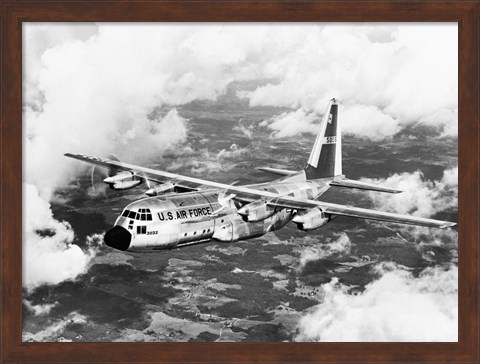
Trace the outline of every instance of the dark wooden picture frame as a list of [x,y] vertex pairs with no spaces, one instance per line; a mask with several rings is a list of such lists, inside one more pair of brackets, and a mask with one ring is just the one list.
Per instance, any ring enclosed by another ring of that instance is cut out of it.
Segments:
[[[479,362],[479,255],[479,99],[479,1],[279,1],[147,1],[57,1],[53,0],[27,1],[3,0],[1,7],[1,60],[1,273],[2,291],[1,362],[245,362],[384,362],[388,361]],[[458,22],[459,37],[459,226],[458,230],[459,268],[459,343],[158,343],[22,343],[22,61],[22,22],[51,22],[175,22],[179,21],[216,22],[220,21],[247,22]]]

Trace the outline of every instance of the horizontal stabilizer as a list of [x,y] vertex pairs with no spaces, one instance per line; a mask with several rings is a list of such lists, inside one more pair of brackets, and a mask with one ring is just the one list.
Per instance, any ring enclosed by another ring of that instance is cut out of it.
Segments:
[[352,180],[346,179],[338,179],[340,180],[335,180],[330,183],[331,186],[360,189],[372,191],[382,192],[389,193],[400,193],[404,191],[381,186],[369,183]]
[[274,168],[266,167],[259,167],[258,170],[271,173],[278,175],[285,176],[289,176],[294,174],[298,172],[296,171],[286,170]]

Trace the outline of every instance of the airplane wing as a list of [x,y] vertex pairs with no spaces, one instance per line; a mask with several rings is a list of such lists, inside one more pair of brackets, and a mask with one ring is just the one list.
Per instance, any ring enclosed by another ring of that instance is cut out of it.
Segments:
[[198,189],[208,187],[223,189],[225,194],[234,193],[239,200],[256,200],[260,199],[267,200],[270,206],[300,210],[305,210],[313,208],[319,208],[330,215],[346,216],[367,219],[389,222],[424,226],[429,227],[446,228],[455,226],[456,223],[385,212],[369,209],[360,208],[343,205],[324,202],[281,195],[263,190],[258,190],[245,186],[236,186],[200,179],[152,169],[104,158],[100,158],[79,154],[66,153],[65,156],[115,170],[132,172],[158,182],[174,181],[178,181],[189,187]]
[[65,153],[65,156],[109,169],[118,172],[132,172],[142,178],[146,178],[150,181],[159,183],[163,183],[167,181],[171,182],[175,185],[187,191],[192,191],[197,190],[200,185],[196,182],[191,183],[184,179],[177,179],[176,176],[183,177],[179,175],[168,173],[166,173],[172,177],[164,176],[160,173],[149,173],[149,171],[158,172],[158,171],[151,169],[133,165],[115,160],[104,158],[93,157],[91,156],[79,154]]
[[432,219],[416,217],[415,216],[392,213],[369,209],[355,207],[318,201],[309,200],[290,203],[287,201],[283,201],[283,198],[279,198],[279,205],[283,207],[301,209],[305,209],[315,207],[319,208],[326,213],[332,215],[353,217],[387,222],[440,228],[449,228],[455,226],[457,223]]

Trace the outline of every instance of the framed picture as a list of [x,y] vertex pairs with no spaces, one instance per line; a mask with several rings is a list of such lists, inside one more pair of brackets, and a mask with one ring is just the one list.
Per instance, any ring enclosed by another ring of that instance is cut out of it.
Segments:
[[2,360],[6,362],[211,362],[344,362],[429,361],[474,362],[478,360],[478,151],[479,82],[478,2],[261,2],[50,2],[5,1],[2,5],[2,173],[1,178]]

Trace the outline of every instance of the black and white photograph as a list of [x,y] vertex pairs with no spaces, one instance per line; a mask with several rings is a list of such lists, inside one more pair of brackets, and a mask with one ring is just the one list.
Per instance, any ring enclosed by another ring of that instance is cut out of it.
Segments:
[[23,23],[23,147],[22,338],[26,342],[458,342],[458,23]]

